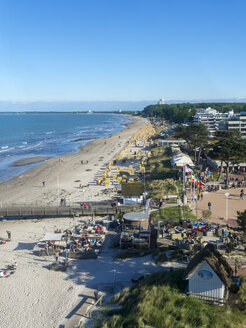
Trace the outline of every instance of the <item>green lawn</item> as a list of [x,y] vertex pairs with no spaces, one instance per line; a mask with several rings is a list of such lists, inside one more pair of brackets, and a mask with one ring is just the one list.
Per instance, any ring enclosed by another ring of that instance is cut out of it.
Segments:
[[220,307],[206,304],[199,300],[192,297],[184,297],[182,293],[184,286],[184,282],[182,279],[183,270],[179,270],[172,272],[161,271],[151,275],[138,283],[129,290],[124,291],[116,297],[112,303],[119,305],[116,309],[106,307],[104,312],[105,318],[96,324],[96,328],[143,328],[147,326],[158,328],[241,328],[245,327],[246,317],[245,312],[241,312],[237,309],[232,310],[229,306]]
[[[171,219],[175,221],[178,221],[183,218],[182,217],[181,207],[180,206],[177,206],[173,207],[169,207],[158,210],[151,213],[151,219],[153,224],[156,224],[158,221],[163,220]],[[185,220],[191,219],[189,220],[194,221],[196,220],[196,219],[195,215],[191,212],[189,207],[188,206],[184,206],[182,207],[183,211],[183,215]]]

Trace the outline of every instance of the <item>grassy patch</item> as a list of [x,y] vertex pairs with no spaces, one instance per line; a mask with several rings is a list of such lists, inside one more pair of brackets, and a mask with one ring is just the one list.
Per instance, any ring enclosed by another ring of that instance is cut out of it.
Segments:
[[162,263],[168,261],[168,258],[165,252],[161,253],[160,253],[156,260],[156,263],[157,265]]
[[114,256],[114,260],[118,260],[130,258],[133,257],[129,254],[123,253],[121,254],[121,253]]
[[171,261],[176,261],[183,260],[184,258],[184,256],[181,250],[180,249],[176,249],[172,251],[170,255],[171,257]]
[[246,276],[242,276],[241,279],[241,283],[237,298],[236,303],[235,303],[238,308],[246,312]]
[[[150,198],[155,199],[162,199],[163,197],[163,195],[178,195],[179,191],[177,187],[175,181],[174,183],[173,179],[167,179],[163,180],[155,180],[151,181],[148,185],[148,188],[152,190],[149,196]],[[170,199],[170,201],[175,202],[176,202],[176,199]]]
[[121,252],[114,256],[114,260],[119,260],[123,259],[132,258],[143,257],[152,253],[152,250],[150,249],[147,249],[143,250],[135,250],[137,251],[131,250],[127,251],[127,250]]
[[153,224],[154,224],[161,220],[166,220],[171,219],[174,221],[179,221],[181,218],[182,220],[182,213],[181,208],[183,211],[183,215],[185,220],[191,219],[189,220],[194,221],[196,220],[196,218],[194,214],[193,214],[188,206],[176,206],[174,207],[169,207],[158,210],[151,213],[151,220]]
[[105,312],[106,319],[97,323],[96,328],[140,328],[149,325],[156,328],[195,328],[203,328],[207,327],[214,328],[243,328],[246,318],[246,314],[237,310],[232,310],[228,307],[222,307],[205,304],[200,300],[190,297],[184,297],[181,293],[184,287],[182,278],[183,270],[179,270],[172,272],[165,272],[161,271],[151,275],[140,281],[132,288],[121,293],[115,298],[114,302],[118,303],[119,307],[111,309]]
[[178,171],[177,169],[173,169],[171,165],[171,158],[172,156],[168,147],[155,147],[151,149],[151,156],[149,160],[148,161],[147,169],[145,175],[145,177],[146,181],[150,181],[158,179],[173,178],[176,174]]

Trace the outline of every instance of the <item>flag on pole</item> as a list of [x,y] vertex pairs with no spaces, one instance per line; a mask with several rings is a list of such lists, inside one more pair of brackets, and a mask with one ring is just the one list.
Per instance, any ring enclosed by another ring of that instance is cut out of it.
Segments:
[[184,169],[185,173],[191,174],[192,172],[193,174],[193,170],[189,167],[185,165],[184,164]]

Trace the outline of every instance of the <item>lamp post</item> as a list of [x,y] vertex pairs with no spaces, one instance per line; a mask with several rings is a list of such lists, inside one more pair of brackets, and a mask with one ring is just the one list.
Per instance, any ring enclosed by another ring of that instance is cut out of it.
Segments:
[[196,195],[195,194],[194,199],[196,203],[196,219],[198,216],[198,196]]
[[229,193],[225,193],[226,201],[226,208],[225,219],[227,222],[228,218],[228,199],[230,194]]
[[185,166],[183,166],[183,205],[187,204],[186,189],[185,185],[186,181],[185,176]]

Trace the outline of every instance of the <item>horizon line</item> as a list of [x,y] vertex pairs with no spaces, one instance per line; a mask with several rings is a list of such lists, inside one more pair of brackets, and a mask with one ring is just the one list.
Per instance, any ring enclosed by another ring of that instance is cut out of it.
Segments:
[[[1,100],[0,98],[0,103],[6,102],[7,103],[16,104],[39,103],[90,103],[92,102],[97,103],[101,103],[106,102],[104,103],[124,102],[128,103],[149,102],[155,102],[163,98],[158,98],[158,100],[154,99],[150,100],[146,99],[138,100]],[[164,99],[165,103],[174,102],[183,102],[187,103],[192,102],[208,102],[233,101],[239,101],[246,102],[246,96],[244,97],[221,98],[205,99],[172,99]]]

